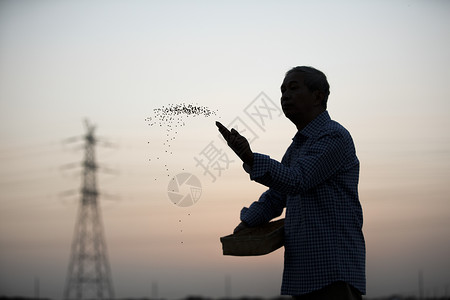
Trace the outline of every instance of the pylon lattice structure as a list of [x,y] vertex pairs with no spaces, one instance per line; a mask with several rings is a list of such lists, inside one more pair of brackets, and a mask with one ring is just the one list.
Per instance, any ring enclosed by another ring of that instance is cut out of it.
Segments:
[[83,176],[81,194],[81,199],[79,206],[78,214],[75,226],[70,258],[64,293],[64,299],[114,299],[114,292],[110,267],[108,260],[107,251],[100,209],[98,203],[98,195],[96,177],[97,167],[95,157],[95,149],[96,139],[94,135],[95,126],[90,125],[86,120],[87,133],[84,138],[85,142],[85,156],[83,164]]

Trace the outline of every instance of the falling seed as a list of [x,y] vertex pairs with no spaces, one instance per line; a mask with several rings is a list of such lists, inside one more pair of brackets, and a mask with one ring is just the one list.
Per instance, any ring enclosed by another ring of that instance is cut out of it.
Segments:
[[[200,116],[209,117],[216,114],[218,110],[212,110],[205,106],[201,106],[197,104],[180,103],[178,104],[171,104],[153,109],[153,116],[145,118],[145,120],[149,126],[157,126],[165,128],[166,136],[166,140],[163,144],[166,148],[165,153],[172,155],[174,153],[167,148],[171,148],[171,141],[174,141],[179,132],[173,129],[186,126],[186,118]],[[151,144],[149,140],[147,144]],[[157,157],[158,161],[161,158]],[[166,171],[170,171],[167,168]]]

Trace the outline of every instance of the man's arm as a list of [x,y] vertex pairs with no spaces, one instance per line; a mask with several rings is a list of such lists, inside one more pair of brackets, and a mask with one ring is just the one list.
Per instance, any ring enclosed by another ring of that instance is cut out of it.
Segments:
[[268,187],[275,189],[283,194],[297,194],[302,191],[308,190],[325,181],[338,171],[344,164],[348,151],[354,151],[354,148],[348,148],[353,144],[348,133],[339,131],[332,131],[324,134],[317,139],[306,154],[299,157],[288,167],[273,159],[266,155],[255,153],[251,151],[248,141],[234,129],[230,131],[219,122],[215,122],[218,128],[230,147],[241,159],[246,164],[250,167],[249,173],[251,179]]
[[[280,216],[286,204],[286,196],[279,193],[273,190],[269,189],[260,196],[259,200],[251,204],[249,208],[244,207],[241,211],[241,223],[235,228],[234,232],[237,232],[245,228],[256,226],[269,222],[273,218]],[[253,165],[254,155],[247,140],[234,129],[230,131],[224,126],[220,122],[216,122],[216,125],[229,146],[240,158],[243,161],[245,170],[250,173]]]
[[333,132],[324,135],[318,138],[306,153],[298,157],[294,157],[290,165],[286,166],[266,155],[254,153],[254,164],[250,176],[252,180],[274,189],[283,194],[297,194],[315,187],[322,183],[335,174],[346,163],[346,159],[350,151],[355,148],[350,148],[348,139],[338,132]]
[[267,223],[273,219],[281,215],[286,205],[286,196],[279,193],[271,189],[269,189],[261,195],[258,201],[253,202],[248,208],[244,207],[241,211],[241,223],[234,229],[234,233],[246,228],[251,227],[258,226]]

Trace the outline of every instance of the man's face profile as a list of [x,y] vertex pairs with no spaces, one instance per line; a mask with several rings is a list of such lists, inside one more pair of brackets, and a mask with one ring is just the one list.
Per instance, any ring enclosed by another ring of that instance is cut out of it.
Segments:
[[299,125],[310,121],[316,111],[317,102],[316,100],[315,93],[310,91],[304,83],[304,79],[302,73],[294,72],[286,76],[280,88],[281,90],[281,103],[282,109],[286,117],[291,120],[294,124]]

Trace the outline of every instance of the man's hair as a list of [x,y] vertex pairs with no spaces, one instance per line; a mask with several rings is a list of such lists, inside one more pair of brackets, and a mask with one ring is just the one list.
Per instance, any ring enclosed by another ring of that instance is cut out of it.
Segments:
[[286,74],[286,76],[295,73],[302,73],[304,81],[304,83],[311,92],[318,90],[324,93],[324,98],[322,104],[326,110],[327,106],[327,102],[330,91],[329,92],[330,87],[326,77],[324,73],[312,67],[306,66],[298,66],[289,70]]

